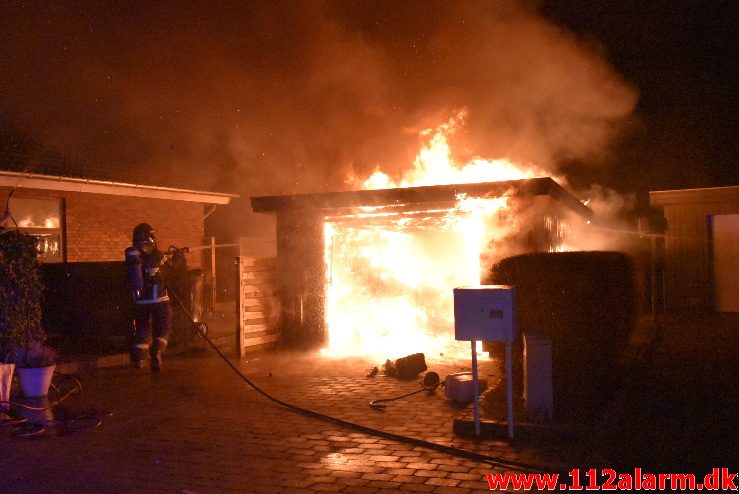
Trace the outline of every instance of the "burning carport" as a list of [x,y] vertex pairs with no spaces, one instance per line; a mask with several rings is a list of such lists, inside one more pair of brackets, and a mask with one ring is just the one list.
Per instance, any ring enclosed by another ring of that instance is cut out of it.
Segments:
[[399,355],[413,351],[446,352],[453,339],[452,289],[456,286],[478,284],[490,262],[504,256],[527,252],[564,250],[572,236],[574,223],[588,221],[593,212],[549,177],[492,182],[277,196],[251,197],[253,212],[276,214],[277,252],[275,286],[280,308],[281,343],[302,348],[323,348],[340,354]]

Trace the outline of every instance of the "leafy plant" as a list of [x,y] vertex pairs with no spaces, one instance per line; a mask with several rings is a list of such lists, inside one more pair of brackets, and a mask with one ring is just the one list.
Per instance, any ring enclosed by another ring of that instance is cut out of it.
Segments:
[[11,357],[19,367],[29,367],[40,360],[31,356],[44,354],[46,334],[41,324],[42,310],[41,305],[44,289],[39,270],[35,237],[12,230],[0,234],[0,359],[7,362]]
[[35,367],[46,367],[57,364],[58,358],[58,353],[52,348],[41,343],[30,347],[24,346],[15,346],[12,352],[12,358],[18,367],[34,368]]

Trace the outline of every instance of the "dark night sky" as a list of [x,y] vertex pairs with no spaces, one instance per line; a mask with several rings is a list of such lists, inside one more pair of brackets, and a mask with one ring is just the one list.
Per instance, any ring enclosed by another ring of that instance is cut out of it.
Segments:
[[[257,195],[311,192],[342,189],[350,172],[363,177],[378,165],[396,175],[408,167],[419,148],[418,130],[439,124],[464,107],[469,112],[465,128],[451,142],[460,161],[478,154],[487,158],[507,157],[568,175],[569,186],[578,191],[595,183],[626,194],[659,189],[739,185],[737,62],[736,26],[739,19],[739,2],[731,1],[484,1],[290,1],[234,2],[3,2],[0,16],[0,168],[46,172]],[[248,210],[245,200],[235,206]]]
[[636,127],[615,149],[616,156],[597,174],[597,179],[625,191],[739,185],[739,96],[737,85],[739,52],[736,33],[739,22],[739,3],[731,1],[665,1],[583,2],[568,0],[544,2],[542,10],[553,21],[574,31],[584,39],[597,39],[606,49],[608,59],[619,73],[639,89],[639,102],[634,113]]

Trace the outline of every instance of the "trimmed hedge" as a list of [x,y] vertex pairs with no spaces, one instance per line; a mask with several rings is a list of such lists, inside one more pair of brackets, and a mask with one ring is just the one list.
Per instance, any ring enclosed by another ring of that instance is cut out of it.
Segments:
[[42,265],[43,278],[46,288],[46,298],[43,308],[43,319],[50,338],[66,359],[80,356],[97,356],[129,351],[132,332],[132,322],[133,306],[127,283],[125,262],[111,262],[50,263]]
[[532,333],[552,341],[555,418],[576,417],[589,411],[594,412],[618,383],[618,356],[624,349],[629,335],[635,327],[637,318],[637,297],[633,265],[626,254],[615,252],[565,252],[526,254],[503,259],[491,268],[488,283],[514,285],[517,293],[518,347],[522,349],[521,334]]
[[[43,309],[43,322],[52,343],[65,358],[108,355],[129,352],[133,337],[133,303],[127,277],[127,268],[124,261],[102,262],[51,263],[42,265],[42,276],[46,288]],[[173,313],[170,346],[174,347],[192,341],[196,334],[189,319],[173,299],[171,303]],[[200,272],[196,270],[188,271],[183,263],[180,276],[171,279],[170,284],[180,290],[180,299],[186,304],[191,298],[183,292],[189,283],[195,283]]]

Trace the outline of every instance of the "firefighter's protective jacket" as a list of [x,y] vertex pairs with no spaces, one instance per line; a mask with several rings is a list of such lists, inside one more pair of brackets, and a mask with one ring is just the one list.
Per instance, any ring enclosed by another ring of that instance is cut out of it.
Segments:
[[166,287],[163,283],[161,270],[165,263],[165,255],[160,251],[155,248],[149,253],[148,253],[134,245],[125,250],[125,258],[128,271],[128,278],[133,294],[134,300],[136,304],[149,304],[169,301],[169,298]]

